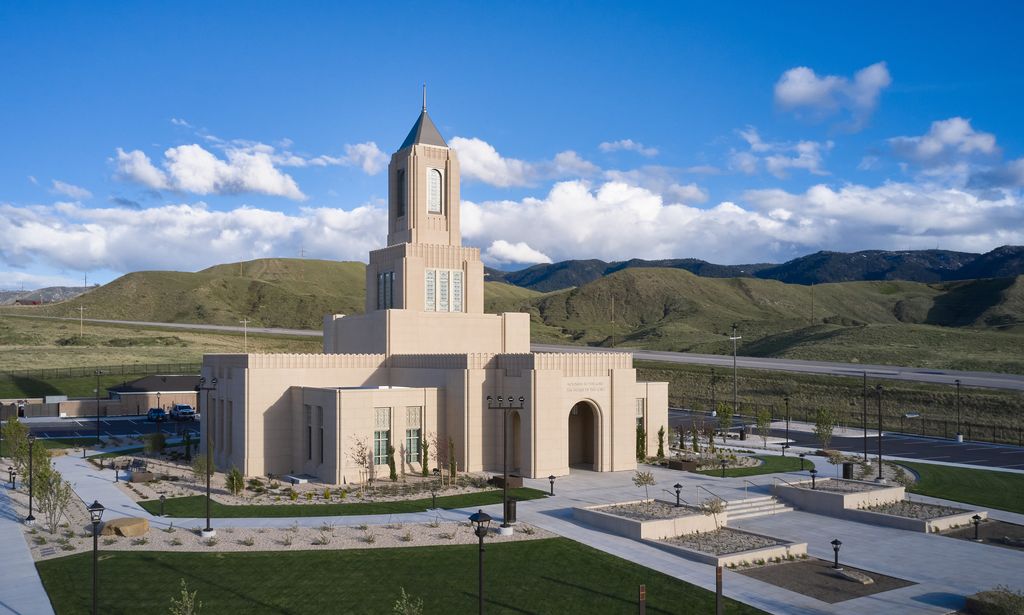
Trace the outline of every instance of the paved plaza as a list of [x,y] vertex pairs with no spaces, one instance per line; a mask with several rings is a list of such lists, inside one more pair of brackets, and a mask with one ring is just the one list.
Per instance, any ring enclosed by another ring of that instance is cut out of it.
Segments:
[[[963,606],[963,596],[1001,585],[1018,586],[1024,552],[927,534],[882,527],[798,511],[730,521],[728,526],[807,544],[810,556],[830,560],[833,554],[830,542],[838,537],[843,543],[841,561],[855,567],[911,581],[913,585],[832,605],[728,570],[724,577],[725,595],[773,613],[798,613],[802,614],[868,612],[878,615],[916,613],[948,613]],[[572,508],[643,498],[643,492],[632,484],[633,472],[599,473],[575,469],[571,475],[555,480],[555,497],[519,502],[519,520],[712,591],[715,583],[715,568],[676,556],[650,545],[595,529],[573,519]],[[0,542],[7,557],[0,559],[5,582],[0,590],[0,613],[52,613],[19,526],[21,513],[13,510],[6,495],[0,497]],[[106,519],[125,516],[148,519],[156,530],[172,523],[181,528],[204,526],[205,519],[161,518],[150,515],[114,484],[113,469],[99,470],[76,454],[55,458],[55,464],[85,502],[100,500],[107,508]],[[682,500],[691,504],[714,495],[732,501],[769,495],[774,480],[806,479],[806,471],[725,479],[652,467],[657,484],[651,488],[651,496],[673,502],[673,484],[682,484]],[[256,528],[314,527],[327,522],[342,526],[428,522],[439,515],[442,520],[463,520],[474,511],[466,509],[403,514],[324,517],[213,519],[213,527]],[[1024,525],[1024,515],[989,510],[991,518]],[[836,469],[824,459],[808,457],[825,477],[834,475]],[[526,486],[548,490],[547,480],[526,480]],[[500,517],[500,504],[483,507],[491,516]],[[913,495],[913,499],[941,503],[946,501]]]

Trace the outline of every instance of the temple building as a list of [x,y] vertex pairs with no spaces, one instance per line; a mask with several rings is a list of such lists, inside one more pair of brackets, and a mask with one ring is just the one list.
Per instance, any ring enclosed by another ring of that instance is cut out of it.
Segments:
[[[200,399],[203,439],[212,434],[216,467],[236,467],[246,475],[309,475],[329,484],[365,480],[365,471],[352,452],[362,445],[370,452],[378,477],[387,476],[389,448],[400,471],[421,472],[423,442],[429,442],[428,465],[438,467],[438,447],[445,456],[451,442],[459,471],[500,472],[502,468],[502,419],[507,416],[509,470],[527,478],[565,475],[574,467],[601,472],[631,470],[636,468],[638,424],[647,432],[648,455],[656,450],[658,429],[667,426],[668,383],[637,381],[630,352],[582,352],[546,353],[530,352],[530,321],[528,313],[484,313],[484,268],[478,248],[462,246],[460,228],[460,175],[458,158],[435,127],[425,107],[389,164],[387,247],[370,252],[366,275],[366,301],[363,315],[326,315],[323,325],[323,354],[216,354],[204,356],[202,374],[211,389]],[[508,412],[493,408],[487,397],[523,398],[522,409]]]

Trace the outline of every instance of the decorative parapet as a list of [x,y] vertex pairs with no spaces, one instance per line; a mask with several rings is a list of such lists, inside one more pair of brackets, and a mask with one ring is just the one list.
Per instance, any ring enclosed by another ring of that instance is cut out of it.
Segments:
[[381,354],[249,354],[247,364],[241,365],[250,369],[306,369],[329,368],[379,368],[384,366],[385,355]]
[[534,369],[561,371],[564,377],[584,377],[605,376],[609,375],[609,371],[616,369],[632,369],[632,354],[617,352],[569,352],[565,353],[534,353]]

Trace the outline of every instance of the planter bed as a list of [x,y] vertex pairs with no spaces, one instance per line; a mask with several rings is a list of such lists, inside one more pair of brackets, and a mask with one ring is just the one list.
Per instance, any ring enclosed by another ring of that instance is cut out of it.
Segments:
[[899,502],[895,502],[863,509],[846,511],[848,519],[920,532],[937,532],[971,524],[971,518],[976,514],[986,519],[987,511],[972,511],[937,505],[904,500]]
[[811,488],[811,481],[803,481],[795,483],[786,483],[780,482],[773,485],[772,490],[776,496],[799,509],[814,513],[841,517],[845,511],[899,501],[905,498],[905,488],[897,485],[885,485],[862,481],[831,479],[817,480],[816,489]]
[[[635,539],[656,539],[699,531],[707,532],[715,529],[715,519],[710,515],[705,515],[693,508],[685,506],[675,507],[673,503],[656,500],[639,500],[579,508],[573,508],[573,518],[589,525],[603,529],[617,535]],[[723,512],[718,515],[719,524],[724,524],[728,514]]]
[[795,543],[772,537],[726,527],[722,527],[716,530],[699,533],[695,532],[655,541],[646,541],[662,549],[699,562],[719,566],[740,565],[779,558],[784,560],[793,557],[799,557],[806,554],[806,543]]

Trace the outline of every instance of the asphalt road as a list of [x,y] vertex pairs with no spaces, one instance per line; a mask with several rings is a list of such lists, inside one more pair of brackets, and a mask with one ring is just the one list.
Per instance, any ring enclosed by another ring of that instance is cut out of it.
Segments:
[[[100,432],[102,436],[136,436],[155,433],[158,429],[166,434],[183,435],[187,429],[199,434],[199,421],[163,421],[158,423],[148,421],[144,415],[136,417],[100,417]],[[33,434],[41,438],[74,437],[92,437],[96,435],[96,418],[80,417],[81,418],[49,419],[30,419],[24,422]]]
[[[736,360],[738,368],[853,377],[860,377],[865,373],[873,379],[888,379],[953,385],[958,378],[963,386],[1024,391],[1024,376],[995,373],[829,362],[739,356]],[[536,344],[532,344],[531,349],[536,352],[631,352],[635,359],[732,368],[732,356],[643,350],[624,348],[607,348]],[[315,337],[323,337],[320,330],[245,327],[220,325],[107,320],[103,319],[83,319],[87,322],[120,325],[128,325],[176,329],[255,333]],[[14,315],[20,317],[78,321],[72,318]]]
[[[958,443],[952,440],[918,437],[883,432],[882,443],[883,455],[915,459],[1020,470],[1024,470],[1024,448],[1012,446],[972,442]],[[850,453],[862,454],[864,450],[864,439],[860,437],[834,437],[830,443],[830,448]],[[791,429],[789,433],[790,441],[794,446],[820,448],[820,443],[813,433]],[[688,429],[695,415],[687,411],[672,409],[669,414],[670,427],[682,426]],[[878,439],[872,434],[868,439],[868,456],[873,459],[877,453]],[[706,423],[717,424],[717,419],[701,414],[696,414]],[[785,438],[785,429],[772,429],[771,436]],[[757,436],[747,435],[758,443]],[[729,440],[734,446],[738,440]]]

